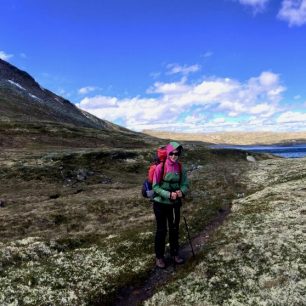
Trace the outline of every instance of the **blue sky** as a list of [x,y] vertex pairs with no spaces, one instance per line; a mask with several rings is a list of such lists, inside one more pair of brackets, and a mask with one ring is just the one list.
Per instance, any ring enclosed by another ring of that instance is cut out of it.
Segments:
[[1,0],[0,21],[0,57],[28,72],[43,86],[68,99],[79,107],[99,117],[122,125],[134,130],[155,129],[185,132],[246,131],[254,130],[295,131],[306,130],[306,0],[153,0],[86,0],[43,0]]

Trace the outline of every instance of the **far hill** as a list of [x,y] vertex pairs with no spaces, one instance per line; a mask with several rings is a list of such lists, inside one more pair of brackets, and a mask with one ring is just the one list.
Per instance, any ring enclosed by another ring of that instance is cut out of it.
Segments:
[[199,141],[214,144],[239,145],[256,145],[279,144],[287,144],[306,143],[306,131],[302,132],[234,132],[212,133],[177,133],[161,131],[151,130],[144,130],[143,132],[147,134],[155,137],[164,138],[170,138],[175,140],[188,141]]
[[24,71],[20,70],[14,66],[0,59],[0,120],[17,120],[26,122],[41,121],[50,121],[60,123],[74,124],[74,126],[91,128],[120,129],[119,127],[109,122],[97,118],[77,108],[74,104],[44,88],[37,83],[34,78]]
[[44,88],[37,83],[34,78],[27,73],[8,63],[0,59],[0,147],[7,148],[31,147],[33,148],[49,146],[64,147],[95,147],[103,145],[110,146],[132,146],[141,147],[145,145],[145,139],[152,140],[152,137],[137,133],[96,117],[78,108],[71,102],[59,96]]

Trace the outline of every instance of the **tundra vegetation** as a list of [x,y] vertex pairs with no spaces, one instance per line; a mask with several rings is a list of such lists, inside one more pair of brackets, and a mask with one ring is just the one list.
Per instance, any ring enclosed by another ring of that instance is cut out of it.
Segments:
[[232,212],[226,223],[220,227],[211,241],[203,250],[197,262],[180,272],[173,281],[156,293],[145,305],[284,305],[292,305],[301,306],[306,304],[306,250],[305,223],[306,205],[305,201],[306,195],[306,158],[293,160],[284,160],[280,159],[260,161],[254,168],[246,172],[241,178],[241,183],[245,184],[247,192],[245,197],[233,201]]
[[[0,152],[0,197],[3,202],[0,213],[0,305],[107,305],[112,303],[119,289],[127,285],[141,283],[154,266],[154,251],[153,247],[154,219],[150,203],[140,195],[140,189],[155,148],[162,140],[131,138],[120,146],[117,138],[110,135],[96,135],[88,129],[85,137],[70,137],[70,145],[56,147],[56,141],[52,142],[52,148],[39,142],[22,147],[6,148]],[[258,156],[256,166],[245,161],[245,153],[233,150],[209,150],[202,143],[186,143],[183,160],[190,179],[191,192],[184,202],[182,214],[188,218],[191,235],[196,235],[223,209],[233,203],[233,212],[225,225],[221,227],[199,254],[196,260],[191,260],[175,274],[173,279],[145,303],[149,305],[196,304],[219,305],[223,304],[240,305],[261,303],[302,305],[305,291],[305,232],[302,221],[305,215],[305,205],[302,200],[305,196],[305,159],[297,160],[268,159]],[[81,147],[82,142],[89,144],[86,139],[89,132],[96,141],[96,148]],[[80,132],[67,126],[58,128],[57,135],[66,132],[74,135]],[[11,130],[21,143],[25,132],[13,126]],[[187,241],[186,233],[181,226],[181,241]],[[52,135],[55,127],[48,124],[45,128]],[[103,136],[108,139],[107,145],[99,146],[99,141],[103,142]],[[40,139],[46,132],[41,133],[35,131]],[[117,141],[117,147],[112,146],[111,141]],[[32,124],[28,129],[36,130]]]

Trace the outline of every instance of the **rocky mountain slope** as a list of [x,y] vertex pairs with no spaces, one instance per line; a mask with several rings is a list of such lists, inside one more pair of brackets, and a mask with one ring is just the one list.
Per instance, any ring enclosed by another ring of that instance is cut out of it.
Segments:
[[34,121],[50,121],[73,124],[80,127],[85,127],[111,129],[116,128],[120,128],[108,122],[94,117],[86,112],[79,109],[73,104],[67,100],[42,87],[26,72],[20,70],[14,66],[0,59],[0,120],[9,120],[13,119],[33,122]]
[[143,134],[134,132],[114,124],[105,120],[102,120],[78,108],[71,102],[40,86],[33,77],[26,72],[20,70],[14,66],[0,59],[0,147],[4,149],[7,148],[18,148],[25,147],[33,149],[50,147],[96,147],[105,146],[112,147],[116,146],[139,147],[147,146],[154,138]]

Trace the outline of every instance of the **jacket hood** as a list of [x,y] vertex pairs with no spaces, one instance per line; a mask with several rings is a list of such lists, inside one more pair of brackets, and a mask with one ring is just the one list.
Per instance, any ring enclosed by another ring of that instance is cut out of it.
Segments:
[[167,146],[166,148],[167,152],[167,156],[169,156],[169,153],[175,150],[177,150],[181,151],[182,149],[182,145],[178,144],[180,143],[174,142],[170,142]]

